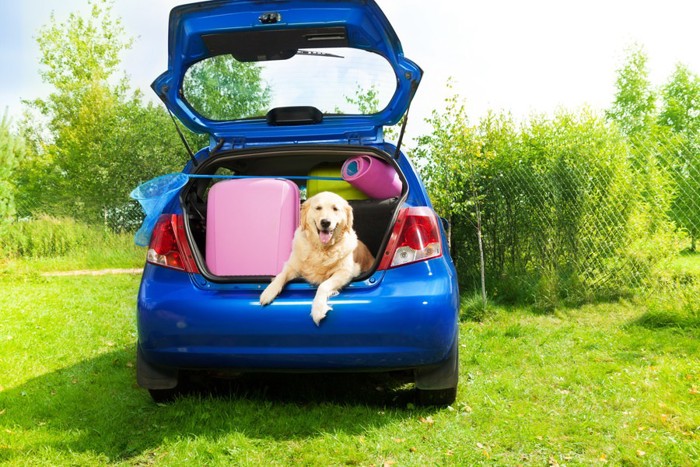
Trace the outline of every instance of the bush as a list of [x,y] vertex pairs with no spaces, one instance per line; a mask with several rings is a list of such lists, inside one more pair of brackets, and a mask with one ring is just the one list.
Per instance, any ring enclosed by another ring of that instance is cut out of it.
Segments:
[[463,110],[453,98],[446,114],[432,114],[433,135],[421,138],[417,153],[422,165],[427,187],[437,211],[451,221],[454,255],[462,287],[476,291],[480,280],[479,229],[483,240],[486,280],[490,296],[506,303],[529,303],[546,310],[593,300],[626,296],[647,282],[655,265],[675,253],[676,244],[673,227],[665,215],[670,205],[670,196],[655,196],[667,192],[668,179],[653,157],[633,159],[627,139],[618,129],[600,116],[585,110],[577,114],[561,112],[552,119],[536,117],[518,128],[509,116],[490,114],[476,126],[469,125]]
[[0,239],[0,258],[52,258],[69,255],[85,255],[89,251],[98,249],[108,251],[116,249],[125,250],[133,246],[133,235],[129,234],[118,235],[110,232],[102,226],[94,226],[78,222],[70,218],[59,218],[44,216],[37,219],[23,220],[13,223],[6,229],[6,233]]
[[15,215],[14,185],[13,185],[16,168],[23,149],[22,141],[10,132],[10,121],[6,113],[0,120],[0,234],[2,234],[3,228],[12,221]]
[[3,257],[52,257],[64,255],[73,250],[79,249],[81,245],[85,245],[89,238],[94,238],[94,232],[86,224],[80,224],[69,218],[54,218],[46,216],[35,220],[23,220],[15,223],[9,227],[6,234],[0,241],[0,249]]

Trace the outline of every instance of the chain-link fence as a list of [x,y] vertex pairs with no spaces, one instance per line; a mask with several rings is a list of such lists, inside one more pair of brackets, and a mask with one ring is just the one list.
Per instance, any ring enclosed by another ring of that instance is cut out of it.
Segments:
[[690,138],[669,134],[630,139],[600,117],[583,113],[579,115],[561,115],[553,120],[534,121],[518,128],[507,118],[495,118],[477,126],[455,125],[454,119],[439,117],[434,120],[435,136],[424,139],[426,150],[417,153],[424,163],[424,174],[436,208],[452,225],[452,248],[464,292],[480,290],[484,282],[489,296],[505,301],[535,303],[548,307],[564,302],[574,303],[632,295],[642,290],[650,290],[660,268],[666,267],[685,250],[695,250],[700,230],[700,152]]
[[661,159],[656,179],[663,179],[663,185],[649,187],[645,181],[648,175],[635,169],[602,171],[576,164],[561,164],[545,170],[521,162],[499,172],[483,184],[474,204],[479,203],[481,220],[477,222],[473,211],[469,224],[473,234],[463,238],[456,253],[464,281],[470,281],[476,290],[480,276],[476,275],[480,260],[476,235],[480,223],[486,271],[491,292],[514,301],[556,302],[558,297],[578,302],[591,297],[612,297],[630,294],[647,284],[654,268],[683,251],[694,249],[700,226],[700,194],[698,190],[700,166]]

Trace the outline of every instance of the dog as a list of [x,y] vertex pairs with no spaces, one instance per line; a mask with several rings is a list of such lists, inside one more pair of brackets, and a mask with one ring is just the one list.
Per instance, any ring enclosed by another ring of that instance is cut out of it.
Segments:
[[311,316],[317,327],[331,309],[328,303],[330,297],[338,294],[340,289],[349,283],[352,279],[369,270],[374,262],[374,257],[365,244],[358,239],[353,227],[353,213],[352,208],[345,199],[332,192],[321,192],[307,199],[302,205],[300,215],[300,224],[294,234],[291,253],[281,272],[277,275],[261,294],[259,303],[263,306],[270,304],[279,294],[289,281],[299,277],[318,287],[311,307]]

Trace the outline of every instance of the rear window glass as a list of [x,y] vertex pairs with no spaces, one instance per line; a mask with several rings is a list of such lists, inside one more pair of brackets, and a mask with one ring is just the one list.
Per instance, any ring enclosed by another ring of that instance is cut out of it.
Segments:
[[271,109],[278,107],[297,106],[313,106],[325,114],[372,114],[383,110],[388,104],[396,90],[397,80],[389,63],[378,54],[351,48],[325,48],[321,49],[302,49],[290,59],[260,62],[239,62],[229,55],[216,56],[200,61],[189,68],[184,77],[183,90],[184,97],[195,112],[210,120],[232,120],[262,117]]

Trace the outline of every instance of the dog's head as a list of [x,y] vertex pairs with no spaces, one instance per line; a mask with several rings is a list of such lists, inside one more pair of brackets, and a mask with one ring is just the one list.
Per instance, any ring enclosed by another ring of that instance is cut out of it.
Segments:
[[303,203],[301,211],[301,228],[309,237],[316,238],[322,245],[331,245],[346,232],[352,230],[353,224],[353,214],[352,209],[345,199],[334,193],[330,192],[321,192],[308,199]]

